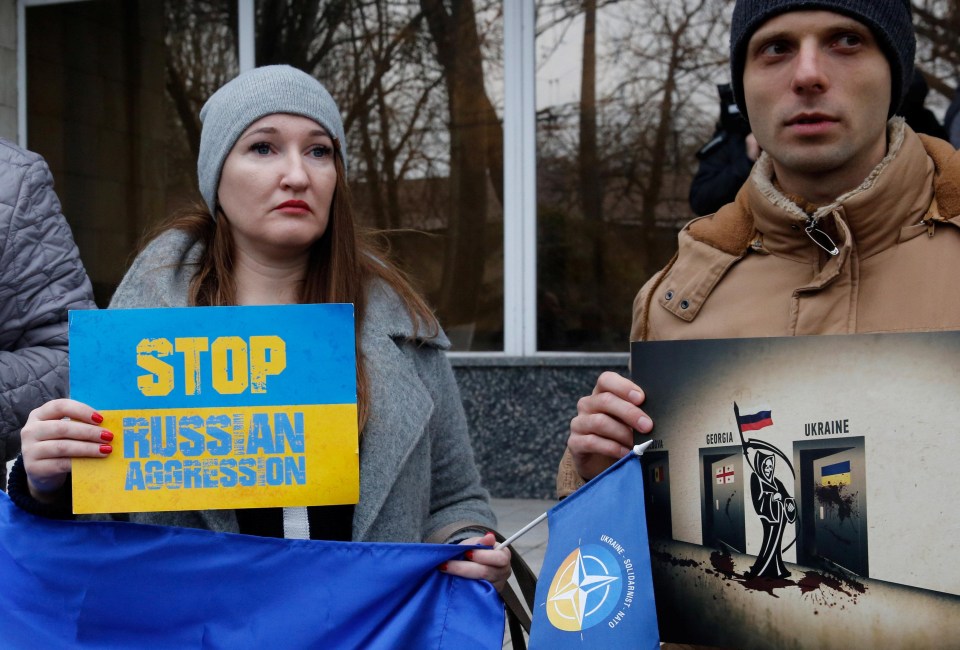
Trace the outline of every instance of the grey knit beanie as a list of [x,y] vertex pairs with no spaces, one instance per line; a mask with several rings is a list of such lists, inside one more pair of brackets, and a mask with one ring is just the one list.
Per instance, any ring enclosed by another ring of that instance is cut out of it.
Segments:
[[273,65],[253,69],[241,74],[218,89],[208,100],[200,111],[202,126],[197,166],[200,192],[212,215],[216,215],[217,193],[224,161],[238,139],[250,124],[269,114],[284,113],[303,116],[314,120],[339,142],[339,149],[345,170],[348,164],[343,123],[337,105],[327,90],[315,79],[306,73],[287,65]]
[[730,54],[732,81],[736,100],[744,117],[748,118],[742,80],[745,63],[746,48],[752,35],[763,23],[776,16],[787,12],[809,10],[826,10],[848,16],[869,27],[890,64],[892,81],[891,102],[888,115],[892,116],[900,106],[908,88],[913,74],[916,43],[909,0],[737,0],[732,17],[730,44]]

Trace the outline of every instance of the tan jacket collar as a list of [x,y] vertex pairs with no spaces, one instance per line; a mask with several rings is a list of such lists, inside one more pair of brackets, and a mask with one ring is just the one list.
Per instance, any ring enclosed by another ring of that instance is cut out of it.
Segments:
[[[840,252],[822,268],[812,285],[827,283],[849,257],[855,241],[861,258],[870,256],[894,244],[902,238],[916,236],[930,227],[930,220],[952,221],[960,227],[960,155],[948,143],[916,134],[899,118],[893,118],[889,125],[890,145],[888,154],[860,186],[817,210],[812,216],[830,226]],[[637,306],[642,314],[632,333],[634,339],[645,339],[647,321],[651,300],[685,321],[692,321],[716,285],[731,267],[750,251],[761,254],[775,254],[802,260],[814,260],[822,253],[803,231],[808,216],[772,184],[772,165],[767,156],[761,156],[752,175],[733,201],[713,215],[694,220],[679,234],[679,251],[669,265],[653,280]],[[671,291],[658,291],[668,277]]]
[[815,261],[821,257],[821,250],[803,230],[813,220],[819,229],[829,234],[845,259],[854,245],[861,260],[893,246],[899,239],[901,227],[921,222],[932,201],[934,166],[918,137],[907,129],[902,117],[890,120],[888,153],[866,179],[857,187],[818,209],[809,216],[777,189],[772,181],[773,169],[771,158],[765,154],[759,159],[745,188],[755,227],[761,235],[764,248],[773,254],[799,261]]

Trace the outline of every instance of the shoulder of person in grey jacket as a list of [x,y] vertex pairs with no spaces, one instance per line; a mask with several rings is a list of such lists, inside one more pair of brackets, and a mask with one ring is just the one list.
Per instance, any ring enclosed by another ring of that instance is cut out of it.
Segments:
[[[48,400],[65,396],[68,390],[67,321],[69,309],[95,309],[92,288],[55,191],[50,170],[43,157],[0,138],[0,455],[5,463],[15,457],[20,449],[19,432],[32,410]],[[5,482],[5,468],[0,468],[0,486]]]

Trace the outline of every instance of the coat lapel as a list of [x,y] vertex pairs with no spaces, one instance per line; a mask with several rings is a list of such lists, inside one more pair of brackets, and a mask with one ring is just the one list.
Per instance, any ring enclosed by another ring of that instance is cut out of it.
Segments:
[[363,540],[382,509],[398,477],[424,433],[433,409],[433,402],[417,374],[412,360],[406,357],[390,337],[382,335],[373,341],[364,338],[364,348],[369,380],[370,415],[361,438],[360,471],[360,501],[354,513],[354,540]]
[[[412,355],[405,354],[404,350],[413,350],[407,340],[414,338],[414,329],[409,315],[396,293],[382,283],[374,283],[369,290],[365,319],[362,327],[360,345],[364,355],[369,385],[369,417],[361,438],[360,471],[360,501],[354,513],[353,539],[363,541],[381,511],[408,459],[424,434],[434,407],[432,398],[418,375]],[[441,333],[436,338],[425,340],[418,338],[411,345],[449,346],[448,339]]]

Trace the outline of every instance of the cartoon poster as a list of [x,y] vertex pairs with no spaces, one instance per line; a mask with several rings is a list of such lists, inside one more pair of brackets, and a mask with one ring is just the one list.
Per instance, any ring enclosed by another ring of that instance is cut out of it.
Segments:
[[952,501],[960,491],[960,399],[960,332],[924,333],[632,343],[631,374],[647,393],[645,408],[655,422],[654,443],[642,459],[659,623],[662,641],[742,648],[797,647],[952,647],[960,636],[960,513]]
[[129,512],[321,505],[356,503],[359,495],[359,449],[357,423],[355,342],[353,306],[347,304],[240,307],[205,307],[84,311],[72,311],[69,316],[71,397],[95,408],[104,416],[103,428],[114,434],[112,453],[105,458],[73,460],[73,507],[75,513]]

